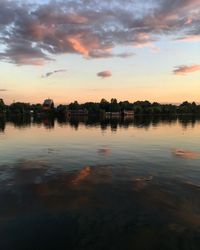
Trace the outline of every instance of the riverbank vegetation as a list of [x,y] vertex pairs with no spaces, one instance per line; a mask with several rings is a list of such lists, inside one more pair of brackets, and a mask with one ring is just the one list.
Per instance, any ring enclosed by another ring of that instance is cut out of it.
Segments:
[[109,112],[122,112],[125,110],[134,111],[134,114],[145,115],[160,115],[165,114],[163,115],[177,114],[175,115],[182,114],[200,114],[200,106],[194,102],[190,103],[186,101],[179,105],[171,104],[162,104],[155,102],[152,103],[148,101],[137,101],[132,103],[128,101],[122,101],[118,102],[116,98],[112,98],[111,101],[106,101],[108,100],[103,99],[99,102],[88,102],[81,104],[75,101],[67,105],[63,105],[61,104],[56,107],[53,105],[49,109],[44,108],[43,104],[33,104],[20,102],[16,102],[9,105],[6,105],[2,99],[0,99],[0,112],[1,116],[4,115],[29,115],[31,114],[36,115],[46,113],[54,115],[64,115],[70,110],[76,111],[85,110],[87,111],[88,115],[103,115]]

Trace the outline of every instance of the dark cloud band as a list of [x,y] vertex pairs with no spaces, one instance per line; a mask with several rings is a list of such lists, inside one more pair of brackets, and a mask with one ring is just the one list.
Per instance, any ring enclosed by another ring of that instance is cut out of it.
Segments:
[[200,0],[148,0],[144,2],[140,0],[110,0],[112,1],[82,0],[50,1],[45,4],[34,4],[34,1],[27,1],[26,4],[18,0],[0,0],[0,43],[5,47],[4,51],[0,53],[0,60],[4,60],[19,65],[41,65],[50,60],[53,60],[54,55],[65,53],[73,53],[82,55],[86,58],[99,58],[118,57],[125,58],[132,55],[130,53],[120,54],[115,54],[111,51],[117,46],[128,46],[141,47],[151,44],[159,39],[162,35],[173,35],[182,40],[192,40],[200,35]]

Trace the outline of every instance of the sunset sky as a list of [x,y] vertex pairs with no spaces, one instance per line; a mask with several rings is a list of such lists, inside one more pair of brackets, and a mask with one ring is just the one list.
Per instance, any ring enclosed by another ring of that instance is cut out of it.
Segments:
[[54,99],[55,103],[68,103],[75,100],[80,102],[93,101],[100,101],[102,97],[110,100],[113,96],[119,100],[127,100],[132,101],[143,100],[178,103],[186,100],[200,102],[200,0],[100,0],[75,0],[55,1],[41,0],[17,1],[0,0],[0,97],[7,103],[18,101],[37,103],[48,97]]

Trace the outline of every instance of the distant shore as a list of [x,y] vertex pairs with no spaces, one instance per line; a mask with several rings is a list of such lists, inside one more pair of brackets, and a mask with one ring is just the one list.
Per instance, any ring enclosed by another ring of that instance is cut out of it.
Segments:
[[114,117],[142,115],[200,115],[200,105],[193,102],[191,103],[186,101],[179,105],[171,104],[162,104],[155,102],[152,103],[148,101],[138,101],[132,103],[128,101],[122,101],[118,102],[114,97],[109,101],[103,99],[99,102],[87,102],[80,105],[76,100],[68,105],[61,104],[56,107],[52,99],[47,99],[42,103],[34,104],[19,102],[15,102],[7,106],[1,98],[0,101],[0,117],[13,115],[20,116],[31,115],[42,116],[47,115],[60,116],[60,115],[69,117],[76,116],[103,116]]

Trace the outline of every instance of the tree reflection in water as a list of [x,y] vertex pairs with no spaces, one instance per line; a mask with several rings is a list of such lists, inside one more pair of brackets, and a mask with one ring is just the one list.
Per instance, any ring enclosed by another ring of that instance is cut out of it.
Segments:
[[146,116],[138,115],[133,118],[125,117],[126,118],[101,119],[94,117],[80,117],[69,119],[65,117],[57,117],[57,118],[49,116],[41,117],[33,117],[35,118],[27,117],[12,117],[6,120],[1,118],[0,123],[0,131],[4,131],[6,126],[6,122],[11,123],[16,127],[22,128],[30,126],[43,126],[47,129],[54,129],[56,121],[60,126],[70,126],[78,130],[79,126],[83,125],[87,127],[101,127],[102,131],[107,129],[111,129],[114,133],[119,127],[128,128],[132,126],[139,128],[145,128],[147,129],[152,126],[155,127],[161,124],[165,124],[172,125],[177,123],[177,122],[181,124],[183,128],[187,128],[188,126],[195,127],[195,125],[200,123],[200,117],[198,116],[183,115],[181,116]]

